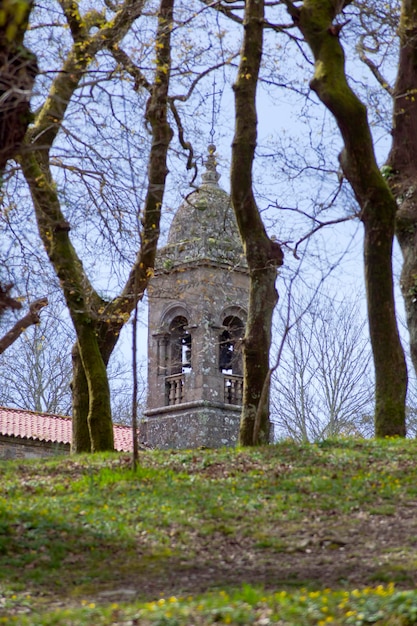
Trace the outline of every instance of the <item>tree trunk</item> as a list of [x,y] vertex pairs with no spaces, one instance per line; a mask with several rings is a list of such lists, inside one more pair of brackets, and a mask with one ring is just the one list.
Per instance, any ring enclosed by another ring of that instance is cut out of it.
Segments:
[[[376,437],[397,436],[405,436],[405,403],[407,387],[407,374],[403,350],[399,338],[396,320],[393,290],[392,261],[392,242],[394,234],[393,205],[391,200],[386,207],[382,200],[379,204],[375,203],[370,217],[364,222],[365,232],[364,244],[365,266],[365,278],[367,297],[369,326],[375,371],[375,433]],[[387,217],[385,224],[382,217],[384,213]]]
[[[270,437],[269,404],[269,354],[271,343],[272,315],[278,299],[278,295],[275,286],[276,270],[273,266],[262,271],[252,273],[250,284],[248,318],[243,350],[244,380],[243,407],[240,428],[239,441],[241,445],[252,445],[269,443]],[[265,384],[268,385],[268,389],[264,389]]]
[[263,1],[247,0],[245,7],[244,30],[244,37],[237,77],[234,87],[235,97],[235,131],[232,147],[231,186],[231,196],[250,272],[250,291],[248,317],[243,347],[243,405],[239,438],[240,445],[253,445],[269,442],[269,393],[265,393],[264,386],[268,384],[272,315],[278,296],[275,288],[276,266],[283,263],[283,255],[280,246],[269,239],[266,232],[253,194],[252,183],[252,168],[257,136],[256,90],[262,53],[264,5]]
[[111,411],[110,392],[106,368],[102,358],[94,325],[87,319],[83,324],[77,323],[77,337],[80,354],[88,386],[89,408],[87,419],[91,443],[91,452],[114,449],[113,429]]
[[414,369],[417,374],[417,184],[417,100],[415,96],[417,87],[417,2],[409,0],[403,0],[399,29],[400,51],[398,71],[393,97],[393,107],[392,147],[387,163],[386,176],[397,201],[397,211],[396,232],[403,256],[403,264],[400,284],[404,301],[410,340],[410,352]]
[[0,72],[1,78],[0,95],[0,175],[2,174],[8,160],[13,158],[18,151],[23,141],[28,126],[31,120],[30,103],[33,87],[38,70],[37,60],[34,54],[24,46],[23,42],[33,4],[33,0],[20,0],[16,2],[1,2],[2,19],[0,29]]
[[91,452],[91,447],[90,432],[88,426],[89,398],[89,393],[87,381],[78,347],[78,343],[75,343],[72,350],[72,361],[73,375],[71,384],[72,396],[72,438],[71,451],[74,453],[80,453]]
[[375,386],[375,436],[405,435],[405,401],[407,386],[407,369],[397,327],[393,290],[392,259],[392,246],[395,224],[396,202],[377,165],[365,107],[348,85],[344,65],[344,52],[339,40],[339,30],[331,23],[347,2],[336,3],[332,0],[305,0],[301,8],[292,10],[293,19],[302,32],[313,53],[315,61],[315,71],[311,87],[335,118],[344,141],[344,149],[340,158],[342,169],[351,185],[361,209],[361,218],[365,228],[364,247],[365,274],[369,325],[376,379]]

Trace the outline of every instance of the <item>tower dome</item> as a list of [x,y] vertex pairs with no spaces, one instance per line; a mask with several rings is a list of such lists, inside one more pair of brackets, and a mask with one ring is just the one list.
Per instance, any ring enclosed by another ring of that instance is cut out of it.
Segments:
[[216,170],[215,145],[209,145],[209,154],[205,163],[206,169],[202,176],[202,182],[199,188],[188,195],[174,216],[169,232],[167,245],[162,248],[159,253],[159,267],[169,269],[178,265],[208,262],[246,267],[242,244],[229,195],[218,184],[220,176]]

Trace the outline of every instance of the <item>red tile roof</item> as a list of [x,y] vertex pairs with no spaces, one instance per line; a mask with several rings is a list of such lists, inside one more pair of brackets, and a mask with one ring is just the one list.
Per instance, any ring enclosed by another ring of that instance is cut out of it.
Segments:
[[[9,436],[47,442],[57,443],[70,444],[72,435],[71,418],[52,414],[40,413],[20,409],[0,407],[0,435]],[[132,440],[132,432],[130,428],[121,426],[114,425],[114,431],[115,449],[118,451],[131,451],[133,447]]]

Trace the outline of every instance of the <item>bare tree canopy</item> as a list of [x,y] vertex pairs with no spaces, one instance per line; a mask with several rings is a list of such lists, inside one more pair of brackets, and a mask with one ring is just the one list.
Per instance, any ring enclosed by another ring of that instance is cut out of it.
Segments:
[[[310,302],[302,295],[295,299],[291,313],[295,321],[288,334],[272,384],[271,395],[272,400],[271,417],[274,424],[274,433],[276,437],[293,439],[302,442],[316,441],[343,436],[372,436],[373,430],[368,418],[372,414],[373,394],[373,384],[371,368],[371,352],[367,336],[366,321],[355,303],[345,298],[338,303],[326,292],[318,295]],[[274,333],[278,341],[285,330],[280,322]]]

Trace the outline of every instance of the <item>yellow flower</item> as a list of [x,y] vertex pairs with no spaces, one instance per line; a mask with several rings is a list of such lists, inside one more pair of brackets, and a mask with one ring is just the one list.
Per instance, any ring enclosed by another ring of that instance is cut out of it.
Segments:
[[309,598],[314,599],[318,598],[320,595],[320,591],[313,591],[308,594]]
[[326,618],[317,622],[317,626],[326,626],[326,624],[333,623],[333,617],[331,616],[327,616]]

